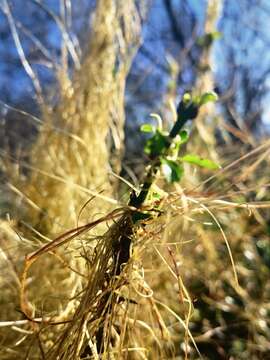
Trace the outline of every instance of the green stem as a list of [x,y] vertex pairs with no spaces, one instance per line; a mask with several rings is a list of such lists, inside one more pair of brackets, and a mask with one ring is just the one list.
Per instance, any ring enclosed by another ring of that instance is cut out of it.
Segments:
[[[130,197],[129,205],[138,209],[142,206],[148,195],[151,187],[155,179],[155,177],[159,169],[161,164],[160,165],[159,155],[156,155],[152,160],[152,164],[149,170],[146,175],[145,179],[140,191],[139,195],[132,193]],[[183,112],[182,114],[178,114],[178,118],[170,132],[168,136],[168,140],[164,148],[168,150],[171,144],[174,139],[180,132],[183,127],[189,119]]]
[[[149,193],[151,187],[155,179],[157,173],[160,168],[161,163],[160,162],[159,155],[156,155],[152,160],[152,164],[146,175],[144,182],[138,195],[134,192],[130,195],[129,206],[134,207],[139,210],[135,211],[131,214],[131,219],[130,226],[126,229],[125,233],[121,236],[117,245],[114,252],[115,254],[115,274],[117,275],[121,274],[122,264],[127,263],[130,257],[130,252],[131,240],[133,233],[133,227],[136,223],[140,217],[135,215],[138,215],[139,211],[146,199]],[[163,150],[168,150],[171,144],[175,137],[179,134],[181,130],[188,120],[192,120],[196,117],[198,113],[198,109],[193,103],[186,105],[182,100],[179,105],[177,110],[178,114],[177,120],[175,123],[168,136],[168,140],[165,145]]]
[[[120,220],[121,228],[121,235],[118,241],[113,244],[114,262],[114,268],[112,272],[112,278],[116,275],[120,275],[123,269],[123,265],[129,261],[130,257],[130,250],[132,239],[134,226],[140,218],[140,209],[148,196],[150,189],[161,166],[160,157],[160,153],[151,158],[152,163],[150,168],[147,173],[143,184],[138,195],[134,192],[130,195],[129,206],[134,208],[137,210],[131,211],[131,214],[127,214]],[[166,141],[163,149],[161,150],[166,152],[170,147],[173,140],[179,133],[188,120],[194,119],[198,113],[198,108],[193,103],[187,104],[182,100],[179,105],[177,111],[178,115],[177,120],[171,130]],[[102,325],[97,333],[97,338],[98,348],[100,348],[104,337],[104,329]],[[107,303],[109,295],[107,294],[103,303]],[[110,308],[105,311],[110,313]]]

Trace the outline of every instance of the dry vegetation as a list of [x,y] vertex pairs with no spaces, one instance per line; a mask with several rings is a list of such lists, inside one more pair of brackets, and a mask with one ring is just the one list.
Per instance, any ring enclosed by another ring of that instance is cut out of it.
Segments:
[[[236,144],[228,141],[221,147],[208,143],[195,132],[188,149],[218,159],[223,168],[215,173],[187,166],[182,183],[168,187],[161,176],[157,176],[155,191],[160,191],[161,199],[150,197],[145,205],[148,209],[158,205],[159,211],[151,220],[143,221],[134,227],[132,238],[132,257],[119,276],[114,275],[114,245],[125,232],[130,220],[130,208],[116,199],[130,191],[126,183],[117,186],[115,178],[108,178],[112,169],[118,174],[123,150],[124,98],[125,81],[132,57],[139,43],[139,16],[132,1],[106,1],[99,2],[89,54],[71,80],[63,73],[59,74],[61,97],[56,109],[44,108],[43,125],[29,155],[30,160],[23,163],[11,163],[4,153],[2,165],[6,173],[5,192],[11,189],[16,196],[8,197],[10,209],[17,207],[17,218],[3,219],[0,224],[0,306],[0,359],[185,359],[270,359],[270,243],[270,216],[269,169],[270,140],[256,141],[243,131],[242,138],[248,141]],[[199,118],[200,134],[209,132],[209,118],[206,126],[204,120],[207,115],[204,111]],[[28,172],[13,171],[21,166]]]

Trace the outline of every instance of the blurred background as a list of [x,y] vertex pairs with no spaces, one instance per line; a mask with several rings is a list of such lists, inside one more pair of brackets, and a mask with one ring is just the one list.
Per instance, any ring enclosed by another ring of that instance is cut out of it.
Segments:
[[[270,359],[270,240],[269,186],[270,80],[270,0],[0,0],[0,239],[1,255],[0,268],[3,275],[0,281],[0,321],[26,319],[18,312],[24,256],[50,241],[55,235],[91,221],[128,202],[130,186],[139,187],[148,157],[142,152],[147,135],[140,133],[141,124],[157,121],[149,116],[154,113],[161,115],[164,128],[170,129],[174,119],[175,107],[184,93],[193,91],[196,95],[215,90],[219,97],[217,104],[207,104],[193,124],[188,124],[191,140],[184,149],[215,161],[224,167],[217,174],[204,169],[195,170],[187,165],[181,185],[163,185],[169,200],[164,206],[165,216],[139,233],[138,240],[134,241],[135,264],[139,269],[132,281],[145,271],[148,291],[153,290],[153,297],[141,296],[141,282],[135,295],[142,310],[136,313],[140,321],[128,323],[131,329],[128,339],[136,351],[128,359],[200,359],[178,315],[186,321],[204,359]],[[65,321],[73,313],[85,286],[91,267],[87,270],[77,242],[61,253],[64,261],[46,258],[31,274],[29,296],[39,315],[60,313]],[[9,324],[1,327],[0,359],[56,359],[48,355],[58,339],[57,330],[44,326],[39,339],[27,321],[13,329]],[[178,283],[186,285],[193,308],[192,317],[187,319],[187,304],[181,297],[185,291]],[[227,235],[239,278],[239,287],[234,281],[233,266],[225,242]],[[102,224],[95,230],[98,237],[109,226]],[[86,241],[87,250],[93,257],[96,249]],[[23,336],[15,328],[22,326]]]
[[[216,35],[212,45],[210,37],[204,40],[208,1],[149,0],[147,4],[147,15],[143,21],[142,39],[127,79],[125,111],[127,116],[126,130],[131,131],[133,135],[126,138],[128,151],[136,152],[138,139],[136,134],[139,124],[145,121],[150,112],[163,110],[169,91],[178,97],[185,91],[192,89],[201,73],[206,71],[200,63],[202,51],[207,47],[212,47],[210,64],[214,78],[214,86],[221,99],[219,109],[227,123],[237,129],[245,127],[260,137],[269,129],[269,100],[270,38],[268,29],[270,10],[268,1],[242,0],[236,2],[231,0],[220,1],[215,15],[216,29],[211,29]],[[0,28],[0,85],[2,102],[37,115],[40,111],[36,91],[40,92],[52,106],[58,102],[56,71],[62,62],[64,41],[67,46],[68,67],[71,74],[78,67],[81,60],[86,55],[91,31],[91,17],[96,3],[90,0],[64,1],[13,0],[8,2],[9,10],[5,9],[5,1],[1,1]],[[18,124],[19,113],[7,109],[1,102],[1,122],[8,118],[7,128],[10,134],[19,125],[25,139],[25,130],[27,136],[31,137],[31,131]],[[32,81],[35,73],[39,81]]]

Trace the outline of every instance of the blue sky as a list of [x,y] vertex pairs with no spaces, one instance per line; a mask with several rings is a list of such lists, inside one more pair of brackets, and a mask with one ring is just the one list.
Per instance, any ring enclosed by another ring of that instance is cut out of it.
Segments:
[[[234,48],[235,61],[237,66],[250,66],[252,77],[261,76],[262,69],[270,68],[270,53],[267,49],[265,42],[259,40],[251,43],[249,39],[250,33],[249,27],[259,29],[265,40],[270,42],[270,34],[268,30],[270,7],[268,0],[261,0],[260,4],[269,10],[269,14],[257,6],[243,8],[239,7],[244,1],[225,0],[228,11],[237,15],[241,21],[238,25],[234,18],[228,18],[220,23],[224,34],[222,41],[216,44],[214,54],[215,71],[219,78],[226,79],[226,71],[230,71],[223,47],[230,45]],[[31,97],[33,93],[32,83],[21,65],[9,28],[6,17],[0,12],[0,80],[1,100],[12,102],[17,102],[23,97]],[[61,35],[58,28],[53,20],[29,1],[11,0],[11,7],[15,20],[20,23],[32,32],[52,54],[59,56],[61,40]],[[167,44],[161,41],[160,37],[168,33],[168,19],[161,0],[154,0],[149,23],[145,26],[144,35],[146,41],[145,45],[160,63],[164,63],[168,51]],[[165,74],[148,59],[141,56],[135,62],[134,69],[139,72],[151,68],[149,75],[142,84],[147,92],[153,86],[161,95],[166,86],[168,79]],[[31,64],[33,68],[39,75],[43,84],[50,84],[54,82],[54,73],[36,57]],[[206,1],[202,0],[187,0],[202,24]],[[76,30],[85,21],[87,12],[82,10],[90,5],[84,0],[77,0],[76,4],[80,5],[80,17],[76,17]],[[33,56],[33,43],[19,30],[19,35],[26,53],[29,57]],[[270,95],[266,95],[264,102],[264,121],[270,119],[268,107]],[[46,3],[52,11],[59,11],[59,0],[47,0]],[[174,0],[176,10],[180,0]],[[266,82],[269,88],[270,81],[268,76]],[[74,11],[78,11],[78,7],[74,7]]]

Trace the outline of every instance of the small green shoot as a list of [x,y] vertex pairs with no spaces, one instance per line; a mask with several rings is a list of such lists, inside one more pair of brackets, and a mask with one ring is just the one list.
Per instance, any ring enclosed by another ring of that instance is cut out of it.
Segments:
[[200,98],[199,103],[200,107],[201,106],[210,102],[216,102],[218,99],[218,95],[213,91],[209,92],[204,93]]
[[183,164],[184,162],[192,164],[212,170],[220,169],[220,166],[211,160],[202,158],[197,155],[191,154],[187,154],[181,157],[178,155],[182,145],[186,143],[189,139],[189,133],[181,128],[189,120],[195,119],[198,114],[200,107],[210,102],[214,102],[218,100],[218,95],[213,91],[204,93],[200,96],[194,96],[190,93],[185,93],[177,109],[178,118],[170,133],[167,132],[162,129],[162,120],[159,115],[155,114],[152,115],[158,120],[158,128],[150,124],[145,124],[141,126],[141,131],[147,133],[152,133],[153,135],[146,142],[144,149],[145,153],[155,162],[156,169],[160,166],[163,174],[168,183],[172,183],[180,181],[184,173]]
[[141,132],[148,133],[155,133],[156,129],[156,127],[151,124],[142,124],[140,128]]
[[153,157],[161,155],[167,147],[168,141],[169,141],[168,138],[167,134],[164,133],[157,129],[153,136],[149,139],[148,139],[144,148],[145,153],[151,157]]
[[202,158],[197,155],[193,154],[186,154],[186,155],[180,158],[182,162],[184,162],[192,164],[205,168],[212,170],[216,170],[221,168],[220,165],[219,165],[211,160]]
[[183,175],[184,171],[182,164],[176,161],[164,158],[161,158],[161,169],[164,176],[167,182],[170,183],[179,182],[181,179]]

